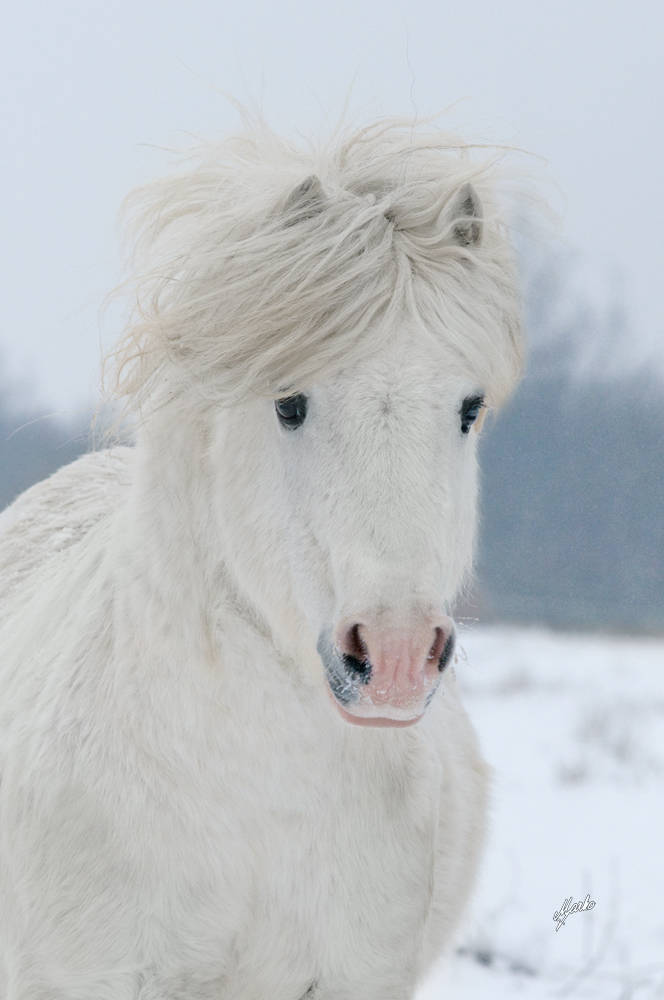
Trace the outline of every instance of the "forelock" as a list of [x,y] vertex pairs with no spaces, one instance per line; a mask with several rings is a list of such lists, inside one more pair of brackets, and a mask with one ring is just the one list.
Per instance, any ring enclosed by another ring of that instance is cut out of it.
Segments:
[[[134,303],[124,336],[111,357],[116,393],[143,407],[153,400],[193,391],[218,402],[232,401],[248,391],[277,396],[286,386],[297,390],[377,349],[387,328],[414,317],[461,356],[498,402],[508,394],[521,368],[520,322],[510,248],[495,192],[503,151],[479,150],[456,135],[398,120],[385,120],[363,129],[345,129],[324,143],[298,146],[273,134],[262,122],[252,124],[242,133],[203,146],[189,154],[184,170],[135,191],[126,202],[127,229],[132,246],[130,276],[123,289],[130,289]],[[460,245],[446,212],[464,183],[478,191],[484,213],[482,245]]]

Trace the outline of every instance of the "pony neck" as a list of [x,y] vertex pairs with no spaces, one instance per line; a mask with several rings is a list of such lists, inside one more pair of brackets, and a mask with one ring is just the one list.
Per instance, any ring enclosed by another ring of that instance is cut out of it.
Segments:
[[[203,412],[199,404],[192,412],[173,403],[158,409],[138,430],[136,450],[136,467],[126,527],[125,552],[133,567],[134,576],[140,577],[144,598],[158,619],[145,624],[151,629],[166,627],[173,635],[186,636],[186,656],[195,654],[207,660],[219,658],[216,640],[219,624],[231,617],[241,626],[261,635],[285,657],[299,665],[309,677],[321,678],[320,662],[312,638],[308,635],[298,608],[281,598],[276,608],[261,588],[236,570],[237,557],[226,551],[223,504],[220,497],[219,480],[226,473],[213,458],[214,432],[220,416],[212,407]],[[269,578],[281,572],[281,568],[271,573],[267,564],[277,547],[267,545],[258,560]]]
[[181,636],[193,654],[199,646],[209,658],[210,637],[218,606],[224,601],[219,583],[223,578],[223,558],[211,513],[209,476],[206,466],[206,426],[200,419],[195,422],[170,406],[160,409],[139,426],[135,451],[135,467],[131,491],[120,528],[124,570],[135,596],[134,603],[135,627],[141,630],[167,629],[173,636]]

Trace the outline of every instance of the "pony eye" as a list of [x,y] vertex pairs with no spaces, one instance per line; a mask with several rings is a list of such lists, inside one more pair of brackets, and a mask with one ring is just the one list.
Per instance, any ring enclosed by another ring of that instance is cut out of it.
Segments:
[[283,399],[275,400],[275,409],[280,422],[285,427],[292,430],[301,426],[306,418],[307,412],[308,400],[306,396],[301,394]]
[[459,414],[461,418],[461,430],[463,434],[468,434],[471,427],[478,417],[481,409],[484,405],[484,396],[475,396],[473,397],[467,397],[463,402]]

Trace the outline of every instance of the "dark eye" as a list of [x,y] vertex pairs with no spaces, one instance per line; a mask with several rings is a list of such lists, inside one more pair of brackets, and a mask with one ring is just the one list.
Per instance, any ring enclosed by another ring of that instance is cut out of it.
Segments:
[[282,425],[289,429],[295,429],[301,426],[306,418],[307,413],[308,399],[303,393],[283,399],[275,400],[275,407],[277,415]]
[[463,434],[468,434],[471,427],[476,420],[484,404],[484,396],[473,396],[465,399],[459,412],[461,419],[461,430]]

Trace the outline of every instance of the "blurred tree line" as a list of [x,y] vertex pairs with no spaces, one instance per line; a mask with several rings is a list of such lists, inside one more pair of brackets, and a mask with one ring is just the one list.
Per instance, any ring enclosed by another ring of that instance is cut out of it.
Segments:
[[575,301],[567,274],[570,263],[527,246],[522,252],[525,322],[531,344],[526,374],[515,395],[480,442],[483,477],[481,542],[478,555],[478,618],[543,623],[558,627],[664,632],[664,368],[634,363],[628,326],[619,303],[610,303],[605,312],[591,307],[582,298]]
[[[664,375],[629,363],[629,340],[622,311],[614,305],[603,314],[571,298],[564,265],[550,254],[524,252],[525,319],[531,346],[526,375],[511,402],[488,424],[480,443],[482,475],[481,531],[475,594],[462,614],[481,619],[539,623],[568,628],[599,628],[619,631],[664,632]],[[36,415],[16,404],[8,386],[0,387],[0,510],[28,487],[90,448],[89,417],[35,419]]]

